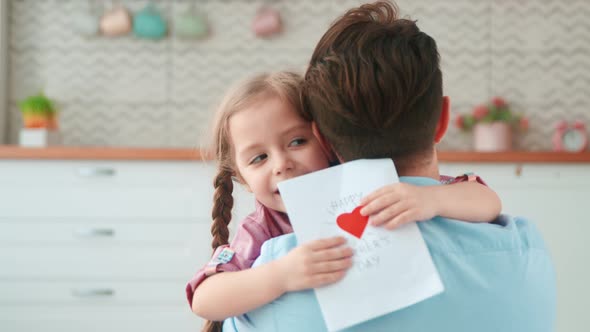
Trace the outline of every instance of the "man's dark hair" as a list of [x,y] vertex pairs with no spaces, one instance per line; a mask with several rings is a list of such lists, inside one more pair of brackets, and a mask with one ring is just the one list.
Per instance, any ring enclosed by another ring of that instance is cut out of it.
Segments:
[[442,76],[439,66],[439,56],[435,40],[419,29],[414,21],[398,17],[398,8],[385,0],[351,9],[335,21],[316,46],[306,73],[302,95],[305,109],[317,124],[320,131],[332,145],[336,153],[346,161],[362,158],[393,158],[398,168],[432,152],[435,132],[442,108]]

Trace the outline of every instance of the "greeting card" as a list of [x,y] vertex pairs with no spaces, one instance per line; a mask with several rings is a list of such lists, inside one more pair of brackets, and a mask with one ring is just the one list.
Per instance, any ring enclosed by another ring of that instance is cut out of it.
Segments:
[[315,290],[328,331],[340,330],[365,321],[406,307],[442,292],[444,288],[418,227],[414,222],[392,231],[369,225],[367,217],[360,215],[359,203],[361,198],[382,186],[399,182],[393,162],[389,159],[357,160],[281,182],[278,186],[299,244],[337,235],[346,237],[349,245],[354,249],[353,265],[342,281]]

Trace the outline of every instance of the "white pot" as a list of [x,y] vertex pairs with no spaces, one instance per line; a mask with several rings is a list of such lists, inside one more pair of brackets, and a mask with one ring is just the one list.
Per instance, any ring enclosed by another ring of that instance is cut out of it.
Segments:
[[474,148],[476,151],[487,152],[508,151],[512,149],[512,128],[508,123],[502,122],[493,122],[491,123],[480,123],[474,126],[474,137],[473,135]]
[[61,145],[61,136],[59,131],[55,130],[50,130],[43,128],[36,128],[34,129],[24,128],[20,130],[19,141],[20,145],[26,147],[44,147],[57,145]]

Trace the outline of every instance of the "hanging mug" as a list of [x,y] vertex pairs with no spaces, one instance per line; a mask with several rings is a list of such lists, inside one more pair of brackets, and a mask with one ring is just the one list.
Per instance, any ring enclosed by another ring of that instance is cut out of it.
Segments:
[[112,37],[116,36],[125,35],[131,31],[131,18],[130,14],[128,10],[122,6],[117,6],[104,13],[101,19],[100,24],[100,30],[103,35]]
[[280,14],[277,10],[269,7],[262,7],[258,12],[254,19],[252,25],[252,29],[256,36],[265,38],[280,33],[282,29],[282,22]]
[[160,39],[166,36],[167,28],[167,24],[163,17],[151,2],[147,7],[136,13],[133,19],[133,31],[136,36],[140,38],[153,39]]
[[174,35],[180,38],[193,39],[198,39],[206,37],[209,33],[208,24],[206,17],[195,9],[192,5],[191,8],[185,12],[177,16],[174,21]]

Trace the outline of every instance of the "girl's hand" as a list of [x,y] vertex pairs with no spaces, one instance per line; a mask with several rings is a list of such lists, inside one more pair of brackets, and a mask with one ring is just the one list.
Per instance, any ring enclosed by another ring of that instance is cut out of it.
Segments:
[[353,252],[351,248],[344,245],[346,241],[343,237],[333,237],[314,241],[298,246],[282,258],[276,261],[282,282],[284,292],[295,291],[318,287],[333,283],[342,279],[348,269],[352,264],[352,258]]
[[360,211],[363,216],[369,216],[369,222],[375,226],[382,226],[387,229],[391,230],[399,226],[410,222],[428,220],[438,215],[439,206],[437,200],[433,197],[433,193],[429,191],[430,187],[421,187],[403,183],[396,183],[380,188],[362,199],[360,204],[364,206]]

